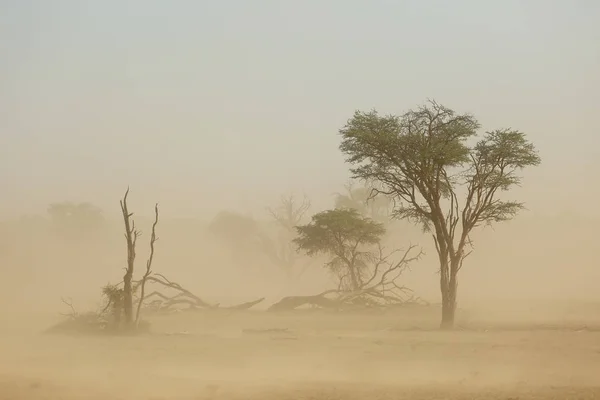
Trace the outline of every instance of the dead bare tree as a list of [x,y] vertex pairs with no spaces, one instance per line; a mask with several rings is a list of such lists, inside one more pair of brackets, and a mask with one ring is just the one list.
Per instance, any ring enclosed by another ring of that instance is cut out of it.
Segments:
[[132,218],[133,214],[128,211],[127,199],[129,192],[129,187],[120,203],[125,226],[125,235],[127,246],[127,263],[126,272],[123,278],[123,307],[125,318],[125,322],[126,326],[131,326],[133,322],[133,301],[132,280],[136,255],[136,242],[141,233],[135,228],[135,222]]
[[280,204],[278,207],[274,209],[270,207],[266,208],[268,212],[275,221],[284,229],[293,233],[295,233],[295,227],[300,224],[306,213],[311,206],[311,202],[306,195],[299,203],[293,193],[288,195],[281,197]]
[[[127,202],[129,191],[129,187],[120,203],[125,227],[125,235],[127,247],[127,265],[125,274],[122,281],[116,284],[107,284],[102,289],[102,295],[106,302],[101,310],[80,314],[74,307],[70,299],[62,299],[63,303],[70,309],[70,313],[64,315],[70,319],[64,324],[60,324],[51,330],[55,332],[84,330],[91,333],[128,331],[133,328],[137,331],[141,328],[142,323],[141,314],[146,301],[150,298],[159,298],[159,308],[170,310],[175,306],[181,304],[188,304],[192,309],[203,308],[214,308],[230,310],[246,310],[263,301],[263,298],[227,307],[222,307],[218,304],[210,304],[183,287],[179,284],[168,279],[163,275],[153,273],[152,269],[155,253],[155,245],[158,240],[156,230],[159,220],[159,209],[157,203],[154,208],[155,214],[150,241],[150,252],[147,260],[145,272],[139,281],[134,279],[137,239],[141,236],[141,232],[137,230],[133,215],[129,210]],[[156,290],[146,296],[147,286],[150,282],[176,292],[176,295],[166,295]],[[133,310],[134,304],[137,304],[134,317]]]
[[[161,274],[153,273],[152,268],[155,251],[155,244],[158,239],[156,232],[156,228],[159,221],[159,213],[158,204],[155,205],[155,214],[150,241],[150,253],[146,263],[146,271],[140,280],[133,281],[134,265],[136,254],[136,242],[141,233],[135,229],[135,222],[132,218],[133,213],[129,211],[127,204],[128,188],[121,203],[121,207],[125,225],[125,235],[127,243],[128,265],[122,284],[112,285],[108,285],[103,289],[103,293],[108,300],[104,312],[112,305],[115,323],[116,327],[120,325],[120,310],[125,309],[125,326],[131,326],[135,321],[135,326],[139,327],[141,311],[144,307],[144,303],[149,299],[157,299],[152,301],[160,309],[172,309],[174,305],[186,304],[193,308],[219,308],[219,304],[210,304],[183,287],[178,283],[170,280]],[[155,290],[146,295],[146,290],[149,282],[177,292],[175,295],[170,296]],[[247,309],[265,299],[259,299],[254,301],[241,304],[231,307],[237,309]],[[140,289],[134,321],[132,318],[133,296]]]
[[263,249],[273,263],[284,270],[288,277],[292,277],[298,256],[293,240],[296,234],[295,227],[301,223],[312,204],[306,195],[299,201],[294,194],[281,197],[279,205],[275,208],[267,207],[267,211],[279,228],[278,238],[275,240],[264,234],[260,235]]
[[148,259],[146,263],[146,271],[140,282],[140,288],[141,292],[137,307],[135,323],[137,328],[139,325],[141,307],[143,303],[145,296],[145,288],[146,282],[152,271],[151,269],[154,256],[155,244],[158,239],[156,235],[156,228],[159,219],[158,202],[155,206],[155,218],[154,222],[152,226],[152,232],[150,242],[150,254]]

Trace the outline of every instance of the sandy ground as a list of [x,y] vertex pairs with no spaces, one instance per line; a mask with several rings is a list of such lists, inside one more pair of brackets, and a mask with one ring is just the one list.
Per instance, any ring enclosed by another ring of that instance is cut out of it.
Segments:
[[141,337],[69,336],[39,334],[43,327],[53,322],[40,317],[27,324],[10,321],[0,335],[0,399],[170,399],[446,399],[600,399],[600,333],[594,327],[600,315],[584,323],[548,321],[535,323],[470,323],[469,328],[453,332],[440,332],[434,329],[438,318],[437,310],[417,311],[412,310],[376,315],[361,314],[345,315],[317,312],[286,314],[205,312],[151,317],[152,333]]

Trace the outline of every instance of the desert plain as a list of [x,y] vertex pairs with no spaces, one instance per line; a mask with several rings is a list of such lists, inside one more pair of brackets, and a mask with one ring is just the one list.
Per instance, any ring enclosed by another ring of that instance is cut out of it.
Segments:
[[337,313],[323,310],[302,310],[280,314],[258,310],[241,312],[212,310],[149,316],[151,331],[141,336],[50,334],[43,330],[63,318],[52,314],[29,319],[28,324],[15,316],[2,330],[0,342],[0,398],[17,400],[98,399],[145,399],[150,400],[199,399],[310,399],[314,400],[355,399],[600,399],[600,321],[593,305],[582,305],[576,309],[571,307],[554,308],[553,313],[532,309],[500,314],[492,311],[460,310],[456,331],[448,332],[437,330],[439,311],[436,306],[407,306],[392,310]]

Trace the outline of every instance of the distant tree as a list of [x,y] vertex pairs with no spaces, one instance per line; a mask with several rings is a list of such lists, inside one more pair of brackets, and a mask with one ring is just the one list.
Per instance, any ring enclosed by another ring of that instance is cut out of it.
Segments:
[[424,230],[432,234],[440,262],[440,285],[443,305],[441,327],[450,330],[454,325],[457,296],[458,274],[471,250],[470,232],[478,226],[512,219],[524,206],[520,202],[501,200],[498,195],[521,183],[519,171],[526,167],[538,165],[541,160],[535,149],[522,132],[511,129],[500,129],[485,133],[473,146],[467,142],[476,136],[480,125],[471,114],[459,114],[431,100],[427,105],[398,116],[381,116],[375,111],[356,113],[340,131],[342,138],[340,149],[347,157],[347,162],[351,164],[354,178],[377,182],[382,186],[377,192],[394,198],[396,205],[393,215],[399,219],[406,219],[421,224]]
[[376,221],[384,223],[390,219],[392,202],[390,198],[382,195],[375,196],[377,193],[375,185],[365,183],[361,186],[357,187],[356,182],[352,181],[345,186],[345,193],[337,193],[335,197],[335,208],[348,208],[357,210],[363,216],[371,218]]
[[369,267],[374,261],[374,249],[380,242],[382,237],[385,233],[385,229],[382,224],[362,216],[354,209],[334,209],[315,214],[309,224],[296,227],[298,235],[293,241],[298,247],[309,255],[324,254],[331,257],[326,266],[330,272],[339,278],[340,286],[348,290],[358,290],[364,286],[365,279],[370,272]]
[[258,243],[258,237],[259,227],[257,222],[251,217],[229,211],[220,211],[209,224],[209,231],[218,238],[226,245],[230,246],[233,255],[237,257],[244,255],[248,251],[250,246],[255,247]]
[[299,256],[293,241],[296,235],[296,226],[303,222],[305,216],[311,205],[310,201],[305,195],[300,201],[292,194],[281,197],[280,202],[277,207],[268,207],[267,210],[271,217],[277,228],[277,233],[274,240],[269,234],[261,233],[260,236],[264,250],[274,264],[281,268],[290,279],[294,274],[294,268]]
[[78,238],[98,231],[102,226],[104,222],[104,218],[102,210],[98,207],[90,203],[85,202],[83,203],[62,202],[52,204],[48,207],[47,211],[55,228],[64,235],[70,238]]

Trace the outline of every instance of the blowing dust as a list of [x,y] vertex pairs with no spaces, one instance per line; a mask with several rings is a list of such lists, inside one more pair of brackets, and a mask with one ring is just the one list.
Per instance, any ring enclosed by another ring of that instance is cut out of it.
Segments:
[[[598,247],[600,172],[598,137],[600,101],[600,1],[460,1],[446,2],[392,1],[93,1],[0,0],[0,400],[297,400],[453,400],[600,399],[600,254]],[[136,240],[135,263],[123,232],[129,215],[118,204],[128,186]],[[154,254],[150,248],[156,201],[160,210]],[[403,262],[401,257],[408,248],[423,256]],[[371,199],[372,189],[386,191]]]
[[[152,326],[149,334],[131,337],[43,334],[46,329],[62,321],[70,310],[60,299],[68,298],[77,312],[100,308],[101,285],[121,279],[124,248],[119,223],[109,224],[95,238],[66,238],[19,220],[11,224],[5,239],[11,241],[10,251],[3,253],[2,264],[15,266],[3,271],[0,394],[5,398],[33,399],[96,398],[146,399],[313,398],[365,398],[376,392],[379,398],[451,398],[470,395],[488,398],[535,393],[550,396],[596,396],[600,363],[600,308],[593,292],[597,261],[589,243],[591,224],[563,218],[529,216],[479,234],[477,251],[467,261],[461,281],[457,332],[438,332],[440,314],[434,253],[425,246],[426,256],[405,273],[402,280],[430,305],[409,305],[391,310],[344,313],[309,309],[283,313],[270,313],[264,310],[284,296],[315,294],[331,287],[334,282],[318,263],[309,266],[300,277],[289,278],[263,258],[237,255],[214,239],[201,222],[161,221],[154,271],[168,276],[204,299],[224,306],[266,297],[253,311],[202,310],[143,316]],[[398,225],[390,241],[401,246],[408,236],[427,245],[427,237],[411,226]],[[140,244],[139,260],[144,260],[148,251]]]

